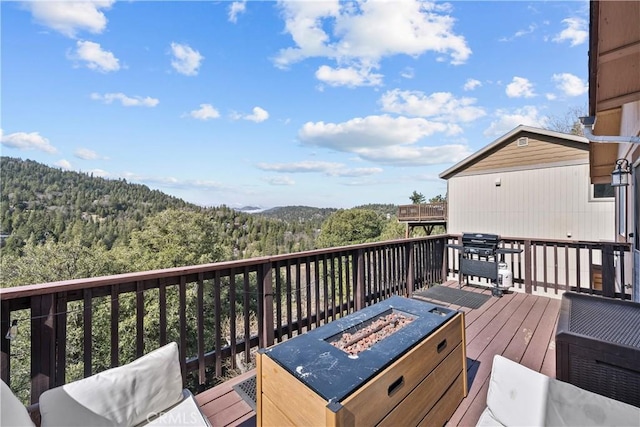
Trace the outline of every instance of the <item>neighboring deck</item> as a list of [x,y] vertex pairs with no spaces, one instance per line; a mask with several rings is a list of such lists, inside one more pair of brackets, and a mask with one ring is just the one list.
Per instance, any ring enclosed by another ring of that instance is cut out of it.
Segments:
[[[459,309],[465,312],[469,392],[450,420],[449,425],[471,426],[476,424],[485,406],[488,383],[493,356],[499,354],[549,376],[555,377],[555,329],[559,313],[560,300],[515,292],[499,298],[492,298],[475,310],[434,301],[441,305]],[[254,370],[200,394],[195,397],[204,413],[214,426],[255,426],[255,413],[247,403],[233,390],[232,386],[255,374]],[[491,294],[489,290],[465,286],[464,290]],[[449,281],[446,286],[457,287],[457,282]]]

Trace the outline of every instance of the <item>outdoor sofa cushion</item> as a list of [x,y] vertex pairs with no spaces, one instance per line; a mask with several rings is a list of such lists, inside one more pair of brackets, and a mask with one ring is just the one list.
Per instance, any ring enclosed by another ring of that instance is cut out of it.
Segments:
[[152,418],[183,400],[182,379],[177,344],[173,342],[147,354],[129,364],[107,370],[86,378],[44,392],[39,399],[42,426],[132,426],[147,422]]
[[478,421],[478,426],[624,426],[640,426],[640,408],[579,388],[575,386],[544,375],[499,355],[494,357],[487,398],[487,407]]
[[26,408],[14,394],[8,385],[4,381],[0,381],[0,426],[5,427],[19,426],[20,427],[30,427],[35,426],[28,413]]

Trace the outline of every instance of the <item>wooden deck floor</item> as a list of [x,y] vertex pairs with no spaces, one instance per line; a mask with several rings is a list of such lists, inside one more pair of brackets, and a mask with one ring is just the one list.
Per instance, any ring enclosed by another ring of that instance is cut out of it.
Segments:
[[[544,374],[555,377],[555,329],[559,313],[561,300],[513,292],[500,298],[491,298],[478,309],[472,309],[452,305],[433,300],[437,304],[461,310],[465,312],[469,392],[448,423],[449,426],[475,426],[485,406],[488,384],[493,356],[499,354]],[[256,420],[255,413],[251,408],[231,387],[255,374],[253,370],[223,384],[199,394],[196,398],[203,412],[214,426],[255,426]],[[465,286],[464,290],[491,294],[489,290]],[[448,282],[446,286],[457,287],[457,282]]]

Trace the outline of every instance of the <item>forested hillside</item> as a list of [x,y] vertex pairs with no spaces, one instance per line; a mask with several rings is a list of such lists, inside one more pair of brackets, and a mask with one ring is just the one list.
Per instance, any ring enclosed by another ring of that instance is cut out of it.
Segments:
[[0,221],[3,238],[2,259],[2,287],[151,269],[283,253],[313,249],[319,226],[318,222],[288,222],[239,212],[225,206],[203,208],[141,185],[128,183],[124,180],[111,180],[49,167],[30,160],[2,157],[0,167]]
[[401,237],[404,231],[395,219],[397,205],[365,205],[349,210],[300,206],[277,207],[257,214],[243,213],[224,206],[203,208],[141,185],[48,167],[33,161],[2,156],[0,166],[0,219],[2,239],[2,287],[113,274],[302,251],[330,245],[345,245]]

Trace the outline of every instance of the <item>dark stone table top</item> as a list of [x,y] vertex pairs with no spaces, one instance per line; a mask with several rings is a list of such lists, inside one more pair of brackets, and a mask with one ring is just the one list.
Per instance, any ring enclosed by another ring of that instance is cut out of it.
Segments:
[[[329,402],[339,402],[403,355],[455,315],[457,311],[422,301],[396,296],[390,298],[271,347],[262,351],[269,357]],[[352,356],[333,346],[328,339],[348,329],[358,325],[389,310],[395,310],[415,316],[415,320],[356,356]]]

